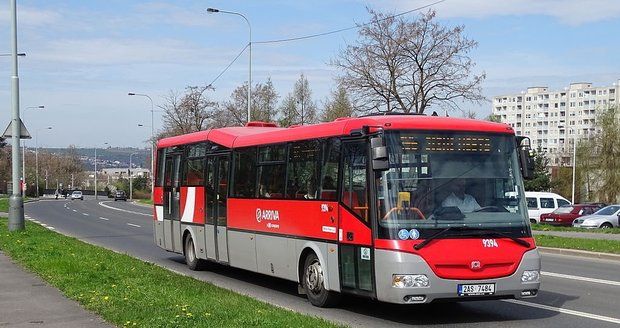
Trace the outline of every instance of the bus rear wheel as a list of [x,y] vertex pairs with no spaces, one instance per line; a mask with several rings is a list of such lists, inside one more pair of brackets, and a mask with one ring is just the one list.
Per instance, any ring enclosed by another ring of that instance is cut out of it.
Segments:
[[204,269],[204,265],[205,261],[201,259],[197,258],[193,241],[193,240],[190,234],[185,238],[184,249],[185,260],[190,270],[199,271]]
[[310,253],[305,260],[302,281],[303,288],[311,304],[318,307],[333,307],[340,301],[340,294],[335,292],[326,290],[325,285],[325,274],[318,258],[315,253]]

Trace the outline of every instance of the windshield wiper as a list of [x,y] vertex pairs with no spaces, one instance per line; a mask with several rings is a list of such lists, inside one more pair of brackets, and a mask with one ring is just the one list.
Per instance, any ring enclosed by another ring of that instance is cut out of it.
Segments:
[[521,245],[528,248],[531,246],[529,242],[526,241],[495,230],[475,228],[476,227],[452,226],[440,231],[432,236],[429,237],[420,243],[414,246],[414,250],[419,250],[427,245],[432,241],[444,235],[450,231],[463,231],[467,233],[460,233],[457,235],[461,236],[472,235],[472,231],[476,235],[494,235],[503,237],[508,238]]
[[424,247],[432,241],[444,235],[448,232],[451,231],[455,231],[462,230],[463,227],[460,227],[452,226],[442,230],[435,234],[429,237],[420,243],[414,246],[414,250],[419,250]]

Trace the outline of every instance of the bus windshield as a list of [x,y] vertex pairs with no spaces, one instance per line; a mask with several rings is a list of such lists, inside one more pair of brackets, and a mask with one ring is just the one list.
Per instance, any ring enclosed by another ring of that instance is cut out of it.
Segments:
[[[423,239],[449,227],[468,227],[480,229],[490,229],[517,237],[532,236],[527,219],[527,210],[517,156],[515,137],[510,135],[452,132],[438,132],[388,131],[385,135],[389,158],[389,169],[378,174],[376,178],[378,202],[378,237],[384,239]],[[445,238],[456,237],[447,233]]]

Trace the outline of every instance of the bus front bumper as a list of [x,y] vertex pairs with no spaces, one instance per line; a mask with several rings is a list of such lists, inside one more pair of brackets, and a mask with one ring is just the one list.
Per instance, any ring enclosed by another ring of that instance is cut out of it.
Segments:
[[[515,299],[535,297],[540,287],[540,282],[539,278],[532,282],[521,282],[524,271],[535,271],[540,272],[540,256],[536,248],[525,253],[517,269],[512,275],[499,278],[476,280],[460,280],[446,279],[436,276],[423,258],[415,254],[377,249],[375,253],[376,296],[378,300],[391,303],[404,304],[413,304],[430,303],[436,301],[459,301],[516,298]],[[428,287],[393,287],[393,275],[425,275],[428,279]],[[481,284],[493,284],[494,289],[493,293],[482,293],[470,296],[460,296],[458,290],[460,285],[479,285]]]

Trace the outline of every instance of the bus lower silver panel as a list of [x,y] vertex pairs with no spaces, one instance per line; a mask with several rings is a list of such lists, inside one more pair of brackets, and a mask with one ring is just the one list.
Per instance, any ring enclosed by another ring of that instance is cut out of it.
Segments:
[[[454,299],[458,298],[457,289],[459,284],[495,283],[495,297],[507,297],[522,298],[521,292],[528,290],[538,290],[541,283],[521,283],[521,277],[524,270],[540,270],[540,257],[537,249],[531,250],[525,253],[519,266],[513,275],[505,277],[492,279],[472,280],[456,280],[437,277],[425,261],[419,256],[414,254],[395,251],[377,249],[375,253],[375,274],[377,297],[380,301],[395,303],[406,303],[404,300],[405,296],[416,296],[423,295],[424,299],[418,303],[428,303],[434,300],[443,298]],[[421,288],[398,288],[392,287],[392,274],[424,274],[429,278],[430,286]],[[463,301],[467,301],[467,297],[462,297]]]
[[164,231],[163,222],[161,221],[155,221],[154,219],[153,223],[154,235],[154,241],[156,245],[162,248],[164,248]]
[[258,268],[258,272],[269,275],[295,281],[297,280],[297,256],[294,239],[290,238],[268,235],[256,234],[256,257],[261,260],[257,261]]
[[254,233],[234,231],[228,231],[230,265],[236,267],[256,272],[257,271],[256,248],[255,241],[256,243],[255,235]]
[[181,225],[180,221],[176,220],[172,220],[172,237],[173,251],[178,253],[182,253],[183,251],[183,247],[181,239]]
[[206,250],[207,258],[212,260],[216,260],[216,250],[215,233],[215,229],[214,225],[209,225],[209,224],[205,226],[205,238]]
[[218,257],[218,261],[223,262],[229,262],[228,255],[227,231],[227,227],[216,226],[217,232],[217,241],[218,245],[217,249]]
[[168,219],[164,219],[163,222],[163,228],[164,244],[164,248],[167,250],[172,251],[173,249],[172,228],[172,221]]
[[[201,226],[182,224],[181,225],[182,232],[181,236],[184,236],[186,231],[190,231],[193,239],[195,249],[195,253],[198,258],[202,259],[206,259],[205,241],[204,238],[205,238],[204,231],[205,229]],[[183,241],[181,238],[181,244]]]

